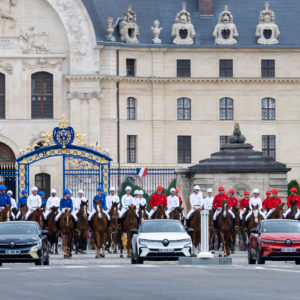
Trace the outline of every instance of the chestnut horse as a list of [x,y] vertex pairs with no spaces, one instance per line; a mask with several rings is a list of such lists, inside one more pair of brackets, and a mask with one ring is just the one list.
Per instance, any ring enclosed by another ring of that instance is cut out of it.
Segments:
[[78,227],[78,233],[75,233],[75,237],[76,255],[79,251],[81,254],[86,253],[83,251],[87,250],[87,241],[89,232],[88,215],[88,203],[86,202],[81,202],[80,209],[78,213],[77,214],[78,220],[78,224],[77,229]]
[[136,207],[135,205],[131,205],[128,210],[126,214],[125,218],[123,222],[123,233],[126,233],[127,237],[127,257],[131,257],[131,237],[132,239],[131,233],[131,229],[137,229],[139,224],[138,218],[136,214]]
[[193,245],[193,249],[192,253],[195,254],[199,252],[199,246],[201,239],[201,218],[200,213],[202,209],[203,208],[199,208],[194,212],[193,212],[190,218],[190,228],[194,229],[193,230],[192,234],[191,232],[191,237]]
[[58,233],[56,230],[56,224],[55,219],[58,213],[58,207],[53,207],[51,208],[51,212],[48,216],[46,221],[48,230],[48,239],[50,246],[50,253],[53,254],[54,252],[52,249],[54,245],[55,247],[55,254],[58,254]]
[[264,219],[259,212],[258,205],[256,206],[252,206],[252,213],[250,217],[248,219],[248,238],[249,238],[251,233],[251,229],[255,228],[263,219],[264,221]]
[[298,206],[297,200],[296,202],[291,202],[291,210],[286,217],[286,219],[295,219],[295,215],[297,214]]
[[169,215],[170,219],[178,220],[182,222],[183,220],[183,212],[184,208],[178,207],[177,207],[171,211]]
[[106,214],[104,213],[102,208],[101,201],[95,201],[95,206],[96,212],[92,219],[93,238],[94,238],[97,250],[96,254],[96,258],[99,259],[101,255],[101,257],[105,257],[105,248],[107,237],[107,226],[108,222]]
[[43,208],[39,208],[41,207],[37,208],[34,212],[29,215],[28,220],[29,221],[34,221],[38,223],[40,225],[41,229],[44,229],[44,217]]
[[142,206],[140,204],[138,213],[139,217],[139,224],[141,224],[144,220],[148,220],[149,216],[147,211],[146,209],[146,205]]
[[277,204],[277,206],[274,210],[267,218],[268,219],[283,219],[283,214],[284,210],[283,209],[283,205],[281,204]]
[[2,212],[1,211],[0,218],[0,222],[6,222],[11,221],[11,209],[10,205],[6,205]]
[[228,202],[224,199],[222,202],[222,209],[218,217],[217,221],[220,234],[220,238],[224,248],[224,256],[229,256],[230,254],[230,249],[229,247],[232,242],[232,231],[234,230],[233,225],[232,217],[228,211],[229,210],[228,206]]
[[[234,213],[236,221],[236,226],[240,231],[240,213],[239,209],[236,205],[232,207],[232,212]],[[233,228],[232,235],[232,244],[230,246],[232,253],[235,253],[236,242],[238,233],[238,231]]]
[[63,243],[64,254],[64,258],[71,258],[72,256],[72,242],[74,234],[74,223],[73,218],[71,214],[71,210],[67,208],[64,213],[60,216],[59,226],[59,230],[60,230]]
[[166,211],[165,207],[160,204],[157,207],[157,209],[153,214],[151,218],[152,219],[167,219],[166,212]]
[[26,213],[27,215],[28,209],[27,204],[22,204],[20,208],[20,214],[17,220],[22,221],[26,220],[25,219]]

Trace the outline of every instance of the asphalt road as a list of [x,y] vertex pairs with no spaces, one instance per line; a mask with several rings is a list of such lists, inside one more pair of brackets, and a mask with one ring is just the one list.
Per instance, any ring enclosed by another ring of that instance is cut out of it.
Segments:
[[299,279],[300,275],[300,267],[293,263],[279,262],[268,262],[264,265],[247,265],[246,256],[243,252],[233,255],[233,266],[180,266],[175,262],[147,262],[143,265],[130,265],[129,259],[120,259],[114,255],[108,255],[105,259],[95,260],[93,251],[85,255],[74,255],[71,260],[64,260],[61,255],[52,257],[51,265],[47,267],[39,267],[29,264],[4,264],[0,271],[0,299],[7,300],[26,299],[73,299],[128,299],[132,300],[139,299],[200,299],[258,299],[299,299],[300,291]]

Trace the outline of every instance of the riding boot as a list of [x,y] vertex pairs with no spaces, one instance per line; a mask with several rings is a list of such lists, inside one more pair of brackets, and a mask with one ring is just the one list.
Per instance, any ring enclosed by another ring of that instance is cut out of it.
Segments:
[[55,221],[56,227],[55,232],[58,232],[59,230],[59,220],[57,221]]
[[190,219],[186,219],[186,224],[187,228],[190,228]]
[[235,229],[237,232],[238,228],[236,225],[236,220],[237,219],[233,218],[232,219],[234,231]]
[[217,234],[219,230],[218,225],[218,224],[217,220],[213,220],[214,230],[215,228],[215,233]]

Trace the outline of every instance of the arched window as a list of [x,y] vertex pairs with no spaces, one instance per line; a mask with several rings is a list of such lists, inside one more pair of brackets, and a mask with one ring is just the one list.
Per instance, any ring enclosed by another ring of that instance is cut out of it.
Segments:
[[40,72],[32,75],[32,119],[53,119],[53,75],[49,73],[45,72]]
[[271,98],[266,98],[262,99],[262,120],[275,120],[275,99]]
[[35,176],[35,186],[38,187],[39,190],[44,192],[46,195],[46,200],[50,195],[50,189],[51,181],[51,177],[49,174],[45,173],[40,173],[36,175]]
[[136,118],[136,102],[135,98],[131,97],[127,98],[127,120],[135,120]]
[[5,75],[1,73],[0,74],[0,119],[5,119]]
[[177,120],[191,120],[191,100],[188,98],[181,98],[177,99]]
[[220,120],[233,120],[233,99],[225,97],[225,98],[220,99]]

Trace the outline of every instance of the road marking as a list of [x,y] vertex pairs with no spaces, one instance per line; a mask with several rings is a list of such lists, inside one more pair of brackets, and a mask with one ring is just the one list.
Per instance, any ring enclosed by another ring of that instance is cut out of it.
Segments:
[[299,271],[297,270],[291,270],[281,269],[269,268],[265,268],[265,270],[272,271],[282,272],[291,273],[300,273],[300,269]]
[[68,269],[86,269],[89,267],[85,266],[63,266],[63,268]]
[[51,267],[28,267],[23,269],[37,270],[49,270],[54,268]]
[[11,270],[11,268],[6,268],[0,267],[0,271],[3,270]]

